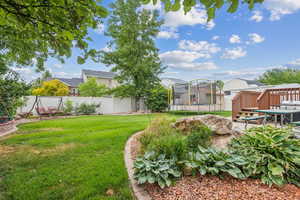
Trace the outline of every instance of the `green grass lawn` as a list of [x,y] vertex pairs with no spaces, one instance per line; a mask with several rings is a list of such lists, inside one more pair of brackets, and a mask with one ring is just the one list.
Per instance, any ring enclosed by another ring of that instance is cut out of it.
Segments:
[[[50,120],[26,124],[19,127],[19,131],[15,134],[7,138],[0,139],[0,200],[5,199],[43,200],[52,199],[113,199],[124,200],[132,199],[131,189],[129,187],[128,177],[123,158],[123,152],[126,141],[132,134],[145,128],[156,115],[138,115],[134,116],[92,116],[69,119]],[[108,196],[106,194],[107,189],[114,189],[114,196]]]

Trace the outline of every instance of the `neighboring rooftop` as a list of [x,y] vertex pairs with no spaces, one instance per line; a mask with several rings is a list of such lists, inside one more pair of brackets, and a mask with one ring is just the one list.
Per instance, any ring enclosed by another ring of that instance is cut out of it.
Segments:
[[247,84],[251,85],[264,86],[264,84],[260,82],[254,80],[250,80],[244,79],[239,78],[239,80],[242,80],[247,82]]
[[117,74],[113,72],[99,71],[91,70],[83,69],[82,72],[82,74],[86,74],[84,75],[89,76],[101,78],[111,79],[115,77],[116,75]]
[[56,77],[51,79],[55,79],[59,80],[64,83],[71,87],[78,87],[79,84],[83,83],[83,79],[79,78],[58,78]]

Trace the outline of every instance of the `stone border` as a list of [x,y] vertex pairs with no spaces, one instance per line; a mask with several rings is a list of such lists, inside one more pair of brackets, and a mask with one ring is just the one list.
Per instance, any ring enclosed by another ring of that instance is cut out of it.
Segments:
[[137,181],[134,178],[134,170],[133,168],[134,164],[134,160],[132,155],[131,152],[132,143],[135,137],[136,137],[143,133],[143,130],[132,135],[127,141],[125,146],[125,150],[124,155],[125,163],[127,170],[129,178],[130,183],[135,197],[136,197],[137,200],[150,200],[152,199],[142,186],[138,185]]

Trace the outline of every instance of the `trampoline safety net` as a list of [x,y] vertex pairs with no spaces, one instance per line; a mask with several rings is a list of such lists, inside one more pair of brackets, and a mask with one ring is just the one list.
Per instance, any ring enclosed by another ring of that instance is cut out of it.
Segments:
[[222,102],[222,96],[221,92],[218,88],[216,82],[207,80],[198,80],[185,83],[178,83],[173,85],[170,98],[170,110],[192,110],[196,111],[203,110],[207,111],[220,110]]

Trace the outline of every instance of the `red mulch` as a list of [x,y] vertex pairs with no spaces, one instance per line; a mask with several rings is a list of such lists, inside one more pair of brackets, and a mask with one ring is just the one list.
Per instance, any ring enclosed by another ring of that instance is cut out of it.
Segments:
[[266,185],[262,184],[260,180],[249,179],[245,180],[239,180],[228,176],[223,179],[213,176],[208,175],[204,176],[200,176],[194,177],[185,177],[180,180],[176,182],[176,185],[165,189],[161,189],[156,185],[147,185],[146,189],[150,195],[154,200],[300,200],[300,188],[293,185],[286,185],[282,187],[278,187],[274,186],[270,187]]

